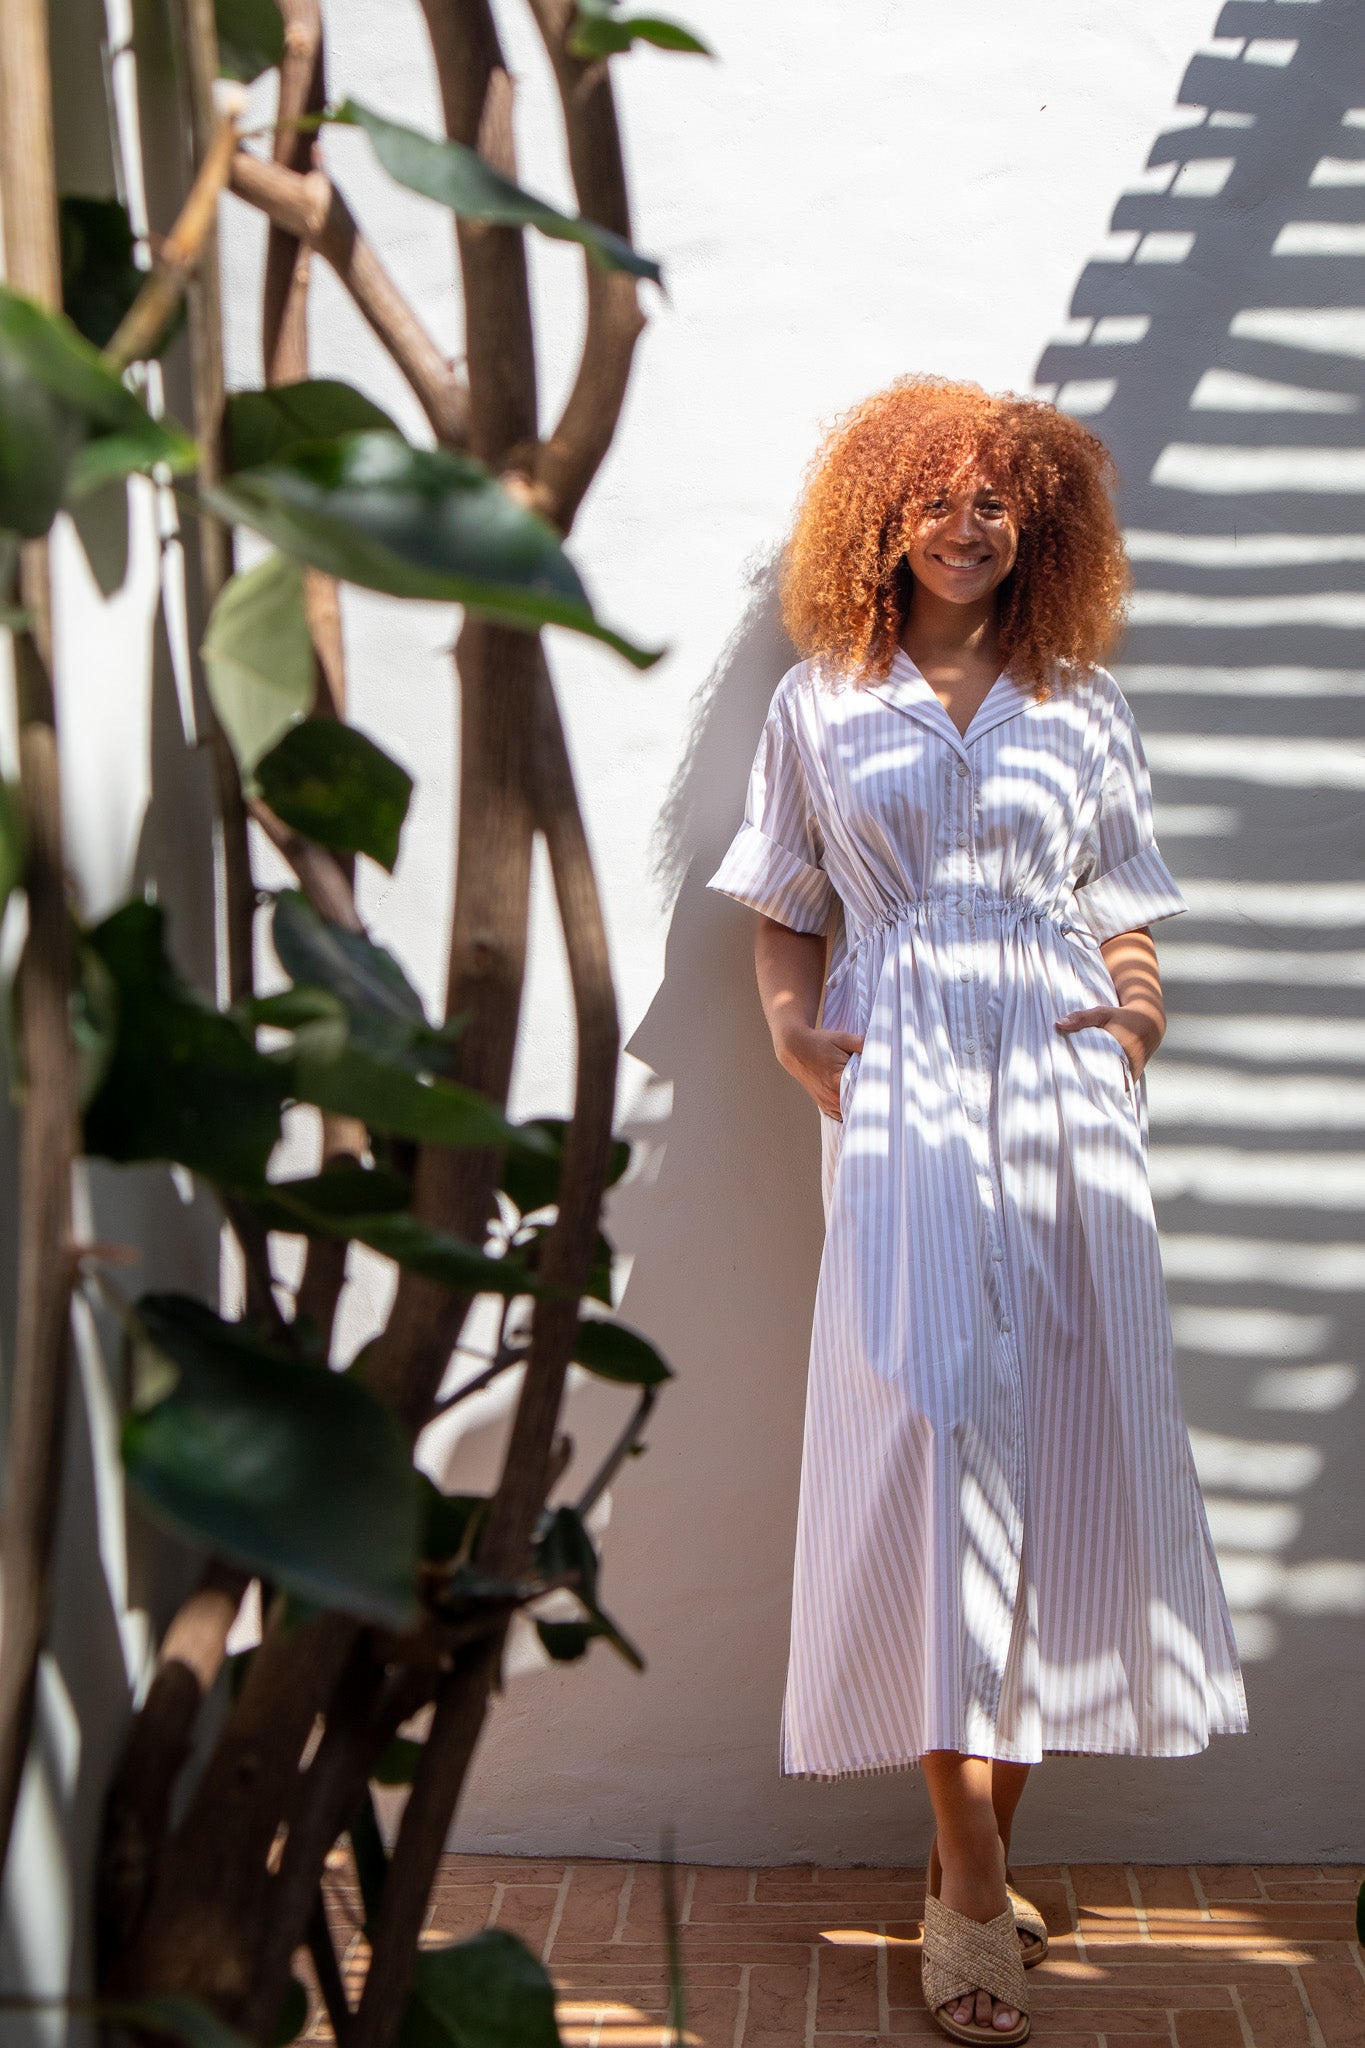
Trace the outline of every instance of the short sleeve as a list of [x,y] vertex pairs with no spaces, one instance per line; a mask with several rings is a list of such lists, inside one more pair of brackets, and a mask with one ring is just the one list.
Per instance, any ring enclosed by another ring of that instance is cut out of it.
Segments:
[[1088,849],[1089,858],[1075,887],[1075,899],[1083,921],[1100,942],[1189,909],[1155,842],[1150,773],[1137,729],[1127,705],[1120,698],[1115,706],[1097,816]]
[[728,895],[796,931],[821,934],[827,927],[836,892],[822,865],[823,847],[784,690],[779,684],[768,711],[751,768],[745,804],[744,819],[707,887]]

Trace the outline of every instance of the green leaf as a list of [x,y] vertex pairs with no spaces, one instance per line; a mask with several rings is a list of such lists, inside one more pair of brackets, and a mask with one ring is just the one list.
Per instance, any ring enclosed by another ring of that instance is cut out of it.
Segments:
[[489,1505],[488,1496],[444,1493],[423,1473],[421,1477],[424,1508],[423,1558],[432,1563],[445,1563],[453,1558],[469,1554],[475,1533]]
[[541,1293],[540,1283],[514,1255],[491,1258],[472,1245],[430,1228],[409,1215],[388,1215],[349,1221],[349,1235],[408,1270],[458,1292],[494,1293],[506,1296]]
[[450,601],[508,625],[529,630],[555,623],[602,641],[641,669],[659,659],[601,625],[553,526],[517,502],[477,461],[439,449],[418,449],[392,433],[370,431],[299,444],[273,461],[232,475],[203,495],[220,518],[256,529],[285,553],[342,580],[396,596]]
[[393,1737],[385,1747],[377,1761],[371,1775],[374,1782],[387,1787],[405,1786],[410,1785],[423,1753],[424,1745],[406,1738]]
[[712,50],[692,32],[669,19],[650,16],[621,17],[616,10],[616,0],[578,0],[577,17],[567,39],[569,53],[582,60],[590,61],[628,50],[637,39],[669,51],[713,56]]
[[238,1021],[213,1009],[182,984],[165,955],[163,910],[158,906],[134,900],[87,934],[87,942],[112,977],[118,1000],[117,1031],[105,1078],[85,1113],[85,1151],[122,1162],[153,1159],[179,1162],[218,1182],[244,1186],[259,1182],[278,1137],[284,1078],[277,1065],[259,1054]]
[[548,237],[580,244],[601,267],[662,282],[659,263],[637,253],[626,239],[581,217],[569,216],[529,194],[494,170],[475,150],[451,140],[433,138],[388,119],[349,98],[329,118],[364,128],[382,165],[398,183],[451,209],[459,217],[507,227],[534,227]]
[[250,2048],[245,2038],[198,1999],[179,1993],[163,1993],[135,1999],[99,2001],[95,2009],[98,2017],[113,2025],[162,2036],[182,2044],[182,2048]]
[[135,240],[127,210],[119,200],[64,193],[59,200],[63,309],[76,328],[95,349],[105,348],[147,279],[134,261]]
[[77,1057],[78,1105],[83,1115],[107,1078],[118,1042],[119,997],[117,984],[98,953],[79,936],[74,947],[74,974],[70,1002],[71,1033]]
[[336,997],[348,1017],[379,1016],[405,1026],[427,1026],[422,1002],[394,955],[362,934],[350,932],[320,916],[300,891],[282,891],[275,897],[272,914],[272,941],[281,965],[296,983],[320,986]]
[[[547,1579],[573,1574],[578,1581],[573,1590],[585,1609],[591,1626],[591,1637],[602,1637],[635,1669],[643,1671],[645,1662],[638,1650],[600,1606],[597,1595],[599,1566],[596,1550],[578,1511],[568,1506],[543,1510],[537,1529],[534,1551],[538,1572]],[[561,1648],[568,1639],[561,1638]]]
[[72,461],[67,495],[77,494],[114,475],[149,470],[160,463],[177,472],[193,468],[197,457],[193,441],[172,422],[153,420],[144,406],[64,315],[54,313],[0,286],[0,351],[22,367],[26,374],[79,420],[83,435],[114,437],[115,454],[96,454],[94,441]]
[[658,1385],[675,1375],[649,1341],[626,1325],[603,1318],[587,1317],[580,1319],[574,1342],[572,1360],[599,1377],[620,1383],[641,1386]]
[[80,418],[31,375],[24,363],[0,341],[0,526],[31,539],[46,533],[61,506],[71,460],[86,431]]
[[235,471],[270,463],[302,442],[329,439],[352,431],[400,431],[388,414],[352,386],[340,380],[314,379],[290,384],[233,393],[227,397],[225,419],[229,469]]
[[399,2028],[396,2048],[560,2048],[553,1984],[543,1966],[514,1934],[494,1927],[450,1947],[419,1951],[413,1966],[412,1986]]
[[311,841],[344,852],[365,854],[392,873],[413,785],[411,777],[365,735],[335,718],[312,718],[291,728],[257,764],[257,783],[266,802],[285,823]]
[[22,885],[25,860],[25,830],[18,786],[0,780],[0,917],[12,891]]
[[[542,1117],[522,1129],[533,1128],[547,1140],[539,1158],[520,1153],[509,1160],[500,1185],[523,1216],[557,1204],[564,1144],[569,1127],[569,1119]],[[616,1185],[630,1163],[632,1148],[628,1140],[617,1138],[612,1141],[605,1186]]]
[[397,1627],[410,1626],[417,1614],[416,1575],[421,1502],[406,1440],[393,1414],[360,1381],[270,1350],[186,1295],[144,1296],[135,1309],[145,1342],[176,1369],[175,1389],[152,1408],[129,1416],[123,1431],[123,1457],[130,1483],[157,1517],[213,1554],[231,1558],[305,1601]]
[[332,1113],[356,1117],[371,1129],[396,1137],[456,1148],[501,1146],[515,1141],[518,1132],[486,1098],[457,1084],[437,1080],[425,1081],[404,1069],[350,1046],[337,1047],[331,1035],[321,1040],[314,1027],[297,1032],[293,1053],[286,1068],[288,1092],[295,1098]]
[[411,1197],[411,1185],[400,1176],[381,1169],[364,1167],[354,1160],[338,1159],[313,1176],[270,1183],[266,1191],[252,1191],[249,1198],[253,1212],[266,1229],[305,1234],[310,1225],[324,1218],[330,1223],[343,1223],[354,1217],[367,1218],[404,1210]]
[[541,1643],[553,1661],[576,1662],[585,1655],[591,1643],[603,1633],[598,1624],[590,1620],[556,1621],[537,1618],[535,1624]]
[[209,694],[243,777],[249,780],[258,762],[312,706],[316,685],[315,655],[305,612],[303,572],[295,561],[277,553],[250,570],[236,574],[225,584],[210,614],[201,648]]
[[299,1979],[291,1975],[281,2005],[278,2017],[271,2038],[272,2048],[287,2048],[303,2030],[309,2014],[309,2001],[307,1991]]
[[280,11],[274,0],[214,0],[220,75],[248,84],[263,72],[281,64],[284,48],[283,23]]

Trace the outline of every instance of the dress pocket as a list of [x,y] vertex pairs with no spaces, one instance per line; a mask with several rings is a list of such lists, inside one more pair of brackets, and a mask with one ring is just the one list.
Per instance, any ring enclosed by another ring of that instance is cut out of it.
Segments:
[[846,1122],[853,1089],[856,1084],[856,1069],[861,1057],[861,1053],[853,1052],[849,1057],[840,1073],[839,1086],[839,1102],[841,1119]]

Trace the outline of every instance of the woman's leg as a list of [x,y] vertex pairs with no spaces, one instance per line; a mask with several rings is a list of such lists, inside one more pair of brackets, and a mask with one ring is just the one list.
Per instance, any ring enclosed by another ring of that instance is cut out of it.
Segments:
[[[934,1810],[942,1872],[939,1891],[944,1904],[972,1919],[985,1922],[1007,1910],[1004,1849],[993,1793],[993,1773],[1000,1767],[990,1760],[949,1751],[931,1751],[920,1758]],[[979,1990],[947,2008],[960,2023],[995,2024],[1006,2030],[1017,2024],[1018,2012]],[[1008,1809],[1010,1818],[1022,1787],[1021,1782]]]
[[991,1796],[999,1833],[1007,1862],[1009,1858],[1012,1821],[1027,1782],[1030,1765],[996,1759],[991,1762]]

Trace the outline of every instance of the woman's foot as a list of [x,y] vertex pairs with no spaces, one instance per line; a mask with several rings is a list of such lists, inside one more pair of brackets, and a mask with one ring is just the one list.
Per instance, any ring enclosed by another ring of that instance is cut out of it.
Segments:
[[[971,1919],[985,1923],[1009,1908],[1005,1887],[1005,1852],[997,1835],[994,1844],[994,1856],[987,1848],[979,1858],[963,1856],[948,1873],[941,1868],[936,1837],[930,1853],[929,1890],[942,1898],[944,1904]],[[1016,2027],[1020,2018],[1019,2010],[993,1997],[983,1988],[948,2003],[942,2008],[956,2023],[1009,2032]]]
[[[941,1865],[938,1852],[937,1836],[931,1842],[928,1871],[928,1889],[933,1895],[938,1895],[941,1881]],[[1029,1951],[1036,1937],[1026,1929],[1021,1927],[1017,1929],[1021,1949]]]

